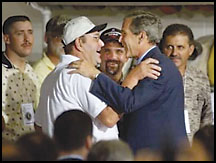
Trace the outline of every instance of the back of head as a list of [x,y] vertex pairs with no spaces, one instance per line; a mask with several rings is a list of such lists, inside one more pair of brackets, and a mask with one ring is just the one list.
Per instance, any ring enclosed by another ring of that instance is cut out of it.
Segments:
[[133,161],[134,159],[134,157],[132,151],[129,146],[129,145],[124,142],[120,140],[102,140],[93,145],[88,155],[87,160],[90,161]]
[[62,150],[63,151],[69,151],[76,150],[84,146],[87,136],[92,136],[93,129],[92,122],[92,121],[89,115],[79,110],[70,110],[64,112],[59,116],[57,118],[54,124],[54,139],[57,145],[58,149]]
[[214,125],[207,125],[201,128],[194,134],[193,139],[192,146],[194,146],[196,142],[199,142],[204,148],[208,154],[211,160],[214,160]]
[[51,161],[56,160],[57,156],[57,151],[54,143],[52,139],[46,135],[42,133],[34,132],[30,133],[29,133],[22,136],[17,140],[17,145],[21,148],[31,157],[33,161]]
[[[135,153],[135,157],[134,160],[137,161],[165,161],[167,160],[163,160],[162,156],[161,155],[160,151],[157,151],[152,149],[146,148],[142,148],[144,149],[140,149]],[[171,161],[170,159],[169,161]]]
[[4,34],[9,34],[10,33],[10,29],[13,24],[20,21],[27,21],[31,22],[29,18],[29,17],[22,15],[18,15],[14,16],[11,16],[7,18],[4,22],[3,27],[3,34],[6,35]]
[[148,37],[150,43],[157,43],[160,41],[162,26],[161,21],[159,17],[149,12],[143,11],[144,10],[140,10],[133,12],[127,15],[124,19],[131,18],[132,18],[132,23],[131,21],[130,29],[132,33],[137,35],[138,34],[142,31],[145,31]]
[[32,161],[31,157],[29,156],[28,155],[23,149],[24,148],[19,148],[15,143],[7,140],[2,140],[2,161]]
[[55,36],[62,37],[63,33],[64,26],[65,26],[70,19],[70,18],[65,15],[60,15],[52,17],[47,23],[46,26],[46,34],[51,34],[49,35]]

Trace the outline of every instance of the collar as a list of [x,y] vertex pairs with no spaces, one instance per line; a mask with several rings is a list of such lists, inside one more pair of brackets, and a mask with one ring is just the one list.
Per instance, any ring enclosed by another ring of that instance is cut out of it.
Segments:
[[52,62],[48,57],[45,52],[43,54],[43,58],[42,59],[45,64],[52,69],[56,68],[55,67],[55,66]]
[[[2,64],[5,68],[10,69],[14,68],[15,69],[19,69],[17,66],[10,61],[5,52],[3,52],[2,55]],[[28,62],[26,59],[25,63],[25,67],[24,72],[26,70],[26,66],[28,66]]]
[[136,65],[140,64],[142,60],[148,53],[150,51],[157,46],[155,44],[154,46],[147,50],[137,61]]
[[12,64],[6,55],[5,52],[2,52],[2,64],[5,68],[9,69],[13,68],[13,65]]
[[76,61],[80,59],[80,58],[77,57],[70,54],[63,54],[62,56],[61,54],[60,62],[63,63],[69,64],[70,63],[73,61]]

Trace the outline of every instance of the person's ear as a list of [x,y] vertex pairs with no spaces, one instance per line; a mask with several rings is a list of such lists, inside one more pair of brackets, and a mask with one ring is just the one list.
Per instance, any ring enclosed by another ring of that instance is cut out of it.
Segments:
[[125,57],[124,62],[125,64],[128,60],[128,57]]
[[92,136],[88,135],[86,139],[86,144],[85,144],[87,149],[90,150],[92,146],[93,142],[92,140]]
[[82,51],[83,47],[82,49],[82,40],[79,38],[78,37],[75,41],[75,45],[74,43],[75,47],[75,49],[78,51]]
[[189,56],[191,56],[193,54],[195,47],[192,43],[189,48]]
[[140,33],[138,36],[138,40],[139,38],[138,42],[140,44],[147,36],[145,31],[143,31],[141,32]]
[[8,34],[4,34],[3,37],[3,41],[4,39],[5,44],[10,44],[10,39]]
[[48,34],[45,34],[44,36],[44,40],[48,45]]

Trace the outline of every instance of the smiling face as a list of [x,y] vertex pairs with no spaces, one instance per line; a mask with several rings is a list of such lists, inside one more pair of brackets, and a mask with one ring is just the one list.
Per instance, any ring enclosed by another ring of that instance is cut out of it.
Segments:
[[175,35],[170,35],[165,38],[164,46],[163,47],[163,51],[175,64],[178,68],[179,69],[185,69],[186,67],[187,61],[188,59],[192,54],[194,50],[194,45],[191,44],[190,45],[188,36],[182,34],[179,34]]
[[84,40],[82,46],[83,54],[83,58],[85,59],[89,62],[95,65],[96,67],[96,65],[101,63],[101,60],[99,51],[100,51],[102,46],[104,46],[104,44],[102,40],[101,41],[99,32],[96,31],[96,32],[91,33],[84,35]]
[[102,47],[101,52],[101,63],[100,67],[101,71],[102,71],[109,75],[115,75],[119,73],[122,73],[122,69],[125,62],[127,61],[126,54],[124,47],[122,47],[122,45],[116,41],[111,41],[113,42],[108,42]]
[[20,57],[26,57],[30,55],[32,51],[32,47],[34,42],[33,31],[31,22],[27,21],[20,21],[13,23],[10,29],[9,34],[5,34],[4,36],[4,40],[6,44],[6,47],[11,51],[12,51]]

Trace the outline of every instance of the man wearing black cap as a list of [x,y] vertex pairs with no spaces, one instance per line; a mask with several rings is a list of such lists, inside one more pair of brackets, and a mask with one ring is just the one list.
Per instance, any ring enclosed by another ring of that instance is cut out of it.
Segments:
[[123,73],[122,71],[123,67],[127,60],[126,53],[126,52],[123,46],[119,41],[120,35],[121,37],[121,32],[119,29],[115,28],[110,28],[103,32],[100,37],[103,42],[104,42],[104,46],[101,49],[101,53],[100,51],[101,57],[101,59],[100,70],[110,77],[111,78],[118,83],[120,83],[123,78]]
[[[126,53],[126,52],[121,42],[119,42],[119,39],[121,35],[121,31],[119,29],[115,28],[111,28],[106,30],[101,34],[100,39],[104,42],[104,46],[102,47],[100,52],[101,56],[101,59],[100,70],[110,77],[111,79],[120,84],[122,82],[123,78],[123,67],[127,60]],[[120,121],[117,124],[119,132],[119,136],[121,139],[125,135],[124,132],[124,125],[126,125],[123,116]]]
[[106,26],[106,24],[95,26],[87,17],[81,16],[76,18],[72,19],[65,25],[63,33],[63,39],[62,41],[64,45],[65,55],[62,55],[60,62],[52,72],[45,79],[42,85],[41,89],[41,93],[39,105],[35,115],[35,123],[36,129],[40,129],[47,134],[52,137],[53,135],[53,124],[55,120],[62,112],[73,109],[78,109],[89,114],[93,121],[93,141],[105,140],[114,139],[118,139],[118,131],[116,123],[119,119],[119,115],[98,98],[90,93],[89,91],[91,84],[91,80],[82,76],[78,74],[70,75],[69,76],[67,66],[70,62],[82,59],[86,60],[94,66],[101,63],[100,54],[99,52],[104,44],[100,39],[99,31],[103,30]]
[[194,54],[196,56],[198,52],[194,43],[194,37],[191,29],[187,26],[183,24],[171,24],[165,29],[163,33],[163,37],[161,41],[161,48],[164,54],[166,54],[175,64],[178,68],[183,78],[184,88],[184,95],[185,109],[184,107],[185,115],[185,121],[188,138],[192,143],[193,136],[196,131],[207,124],[212,124],[213,120],[213,115],[211,107],[210,82],[209,84],[208,76],[206,75],[200,70],[188,64],[187,63],[188,59],[193,58]]

